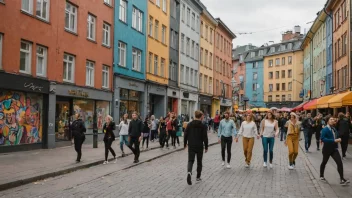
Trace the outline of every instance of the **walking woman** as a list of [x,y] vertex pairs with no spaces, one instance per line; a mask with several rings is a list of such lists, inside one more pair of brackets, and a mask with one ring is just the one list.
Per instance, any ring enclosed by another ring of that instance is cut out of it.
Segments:
[[110,151],[114,158],[114,163],[116,163],[117,162],[116,155],[114,151],[111,147],[112,144],[115,139],[115,136],[113,130],[115,130],[115,124],[112,117],[109,114],[107,117],[106,115],[105,121],[106,121],[103,127],[103,131],[105,135],[104,136],[105,152],[105,160],[103,164],[108,164],[108,157],[109,151]]
[[180,146],[180,142],[179,137],[183,136],[182,135],[183,130],[182,127],[181,116],[178,116],[177,123],[178,123],[176,128],[176,132],[175,136],[176,134],[176,139],[178,146]]
[[259,136],[256,124],[254,121],[254,117],[252,113],[248,113],[246,117],[246,119],[241,125],[239,131],[236,138],[236,142],[238,142],[238,140],[239,136],[243,136],[242,140],[243,142],[243,148],[245,159],[245,166],[247,169],[250,165],[252,156],[252,152],[254,144],[254,140],[256,136],[258,140],[260,136]]
[[270,154],[269,163],[269,168],[273,168],[272,162],[273,158],[273,151],[275,139],[278,136],[279,132],[278,122],[275,118],[272,111],[268,111],[266,117],[263,121],[263,123],[261,127],[261,132],[260,134],[262,138],[263,150],[263,156],[264,160],[263,167],[267,167],[267,161],[268,149]]
[[333,117],[329,117],[328,120],[327,126],[323,129],[321,135],[321,139],[324,144],[322,149],[323,159],[320,168],[320,180],[326,182],[326,180],[324,177],[325,166],[331,156],[337,165],[337,169],[340,176],[340,184],[343,185],[347,185],[350,181],[345,179],[343,175],[343,165],[342,160],[340,154],[338,150],[338,143],[341,142],[341,138],[340,138],[338,133],[334,127],[332,126],[334,125],[336,121]]
[[299,143],[300,133],[301,127],[301,123],[298,119],[298,117],[294,112],[290,113],[290,118],[286,123],[284,127],[287,128],[287,136],[285,142],[285,146],[289,147],[288,148],[289,158],[289,164],[288,168],[292,171],[295,167],[295,160],[298,155]]
[[348,146],[349,137],[351,128],[351,124],[349,120],[345,116],[343,113],[339,113],[338,115],[339,119],[336,125],[336,128],[338,132],[341,139],[341,143],[342,157],[343,160],[346,160],[346,153]]
[[160,117],[159,125],[158,129],[159,137],[160,148],[164,148],[165,142],[168,148],[168,142],[166,140],[167,136],[166,123],[163,117]]
[[122,157],[125,157],[126,156],[123,149],[123,147],[124,143],[127,147],[128,145],[128,132],[129,124],[127,118],[128,120],[128,114],[124,114],[123,119],[120,123],[119,125],[120,133],[119,132],[120,138],[120,148],[122,152]]
[[148,117],[146,117],[144,123],[143,131],[142,134],[143,138],[142,145],[142,151],[144,148],[144,144],[146,140],[146,149],[148,149],[149,143],[149,136],[151,127],[151,123]]

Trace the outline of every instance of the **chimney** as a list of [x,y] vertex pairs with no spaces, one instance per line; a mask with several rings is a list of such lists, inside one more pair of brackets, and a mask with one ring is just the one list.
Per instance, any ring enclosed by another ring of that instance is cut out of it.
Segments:
[[295,38],[300,36],[301,34],[301,27],[298,25],[294,26],[294,30],[293,28],[294,31],[287,31],[283,34],[282,35],[282,42],[291,40]]
[[301,32],[301,27],[298,25],[297,24],[294,28],[294,33],[296,34],[300,34]]

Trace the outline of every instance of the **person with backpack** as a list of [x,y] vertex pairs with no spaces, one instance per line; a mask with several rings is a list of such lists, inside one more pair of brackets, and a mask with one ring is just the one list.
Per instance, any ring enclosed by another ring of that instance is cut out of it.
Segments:
[[115,123],[110,115],[107,115],[105,119],[106,122],[104,123],[103,127],[104,137],[103,139],[105,147],[105,160],[103,164],[108,164],[108,157],[109,151],[110,151],[114,158],[114,163],[116,163],[117,162],[116,155],[114,151],[111,146],[113,142],[114,140],[115,142],[115,136],[113,130],[115,130]]
[[123,147],[124,143],[127,147],[128,145],[128,133],[129,123],[127,119],[128,119],[128,114],[124,114],[123,116],[123,120],[120,122],[119,127],[120,133],[119,131],[120,139],[120,148],[122,152],[122,157],[124,157],[127,155],[124,152]]
[[80,114],[76,113],[78,114],[75,114],[75,118],[76,120],[72,123],[71,128],[72,126],[72,133],[74,140],[75,150],[77,153],[77,157],[76,161],[77,163],[80,162],[82,154],[82,145],[85,140],[85,135],[86,129],[85,125],[83,121],[80,117]]

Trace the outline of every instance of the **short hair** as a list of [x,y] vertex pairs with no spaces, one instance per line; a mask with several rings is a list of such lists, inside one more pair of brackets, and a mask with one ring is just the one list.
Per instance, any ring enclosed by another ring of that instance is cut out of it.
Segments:
[[338,117],[340,120],[344,118],[345,116],[341,111],[338,115]]
[[137,111],[133,111],[132,114],[136,114],[138,117],[138,112]]
[[199,119],[204,115],[202,111],[197,110],[196,112],[195,110],[195,118]]

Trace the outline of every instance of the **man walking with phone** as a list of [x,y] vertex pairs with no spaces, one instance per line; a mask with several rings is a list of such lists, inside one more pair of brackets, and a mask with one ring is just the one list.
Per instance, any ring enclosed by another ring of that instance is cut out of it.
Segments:
[[191,178],[192,174],[192,170],[195,159],[196,155],[197,157],[197,174],[196,181],[201,181],[202,162],[203,154],[203,149],[206,154],[208,150],[208,144],[207,127],[201,122],[204,118],[204,116],[203,112],[199,111],[195,111],[195,119],[188,124],[184,133],[184,148],[186,149],[188,144],[188,170],[187,181],[188,185],[192,185],[192,180]]

